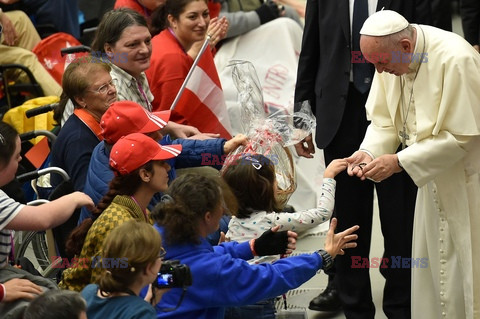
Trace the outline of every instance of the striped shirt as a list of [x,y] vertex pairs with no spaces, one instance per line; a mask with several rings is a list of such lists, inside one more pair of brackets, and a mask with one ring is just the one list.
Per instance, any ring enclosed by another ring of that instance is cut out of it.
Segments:
[[6,266],[8,262],[8,258],[11,250],[13,230],[4,229],[16,216],[25,205],[17,202],[12,199],[0,189],[0,269]]
[[115,84],[117,92],[118,100],[120,101],[124,100],[136,102],[146,109],[151,112],[152,108],[151,102],[153,101],[154,97],[151,91],[148,83],[147,78],[143,71],[140,76],[140,81],[138,81],[131,75],[125,71],[114,64],[110,64],[111,68],[112,68],[110,74]]

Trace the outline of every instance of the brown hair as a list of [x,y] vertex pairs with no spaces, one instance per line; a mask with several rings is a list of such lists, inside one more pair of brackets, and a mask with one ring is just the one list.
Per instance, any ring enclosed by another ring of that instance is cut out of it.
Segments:
[[152,12],[151,21],[151,32],[152,36],[153,36],[159,33],[163,30],[169,27],[168,15],[172,15],[176,19],[178,20],[180,15],[188,4],[194,1],[203,1],[208,4],[208,0],[166,0],[164,4],[160,6]]
[[171,244],[188,243],[198,243],[199,238],[198,231],[198,224],[204,217],[207,212],[212,212],[221,205],[223,200],[219,182],[215,178],[194,174],[185,174],[175,179],[168,189],[166,193],[170,198],[159,203],[152,212],[152,216],[157,223],[165,228],[165,238],[167,242]]
[[130,196],[135,193],[142,183],[142,180],[139,175],[140,169],[144,169],[154,174],[153,165],[153,161],[150,161],[141,167],[130,173],[130,174],[115,176],[110,183],[108,191],[99,202],[93,212],[91,218],[87,218],[71,232],[66,242],[66,251],[70,254],[75,255],[79,255],[83,247],[84,242],[88,232],[93,223],[110,204],[117,195],[125,195]]
[[77,58],[68,65],[64,72],[62,79],[62,86],[63,90],[60,101],[59,106],[54,109],[54,120],[59,124],[60,124],[66,104],[70,99],[76,108],[80,107],[74,98],[78,97],[82,97],[90,84],[95,72],[99,70],[104,70],[109,73],[112,70],[110,66],[98,57],[93,57],[89,55]]
[[18,133],[12,126],[0,120],[0,169],[7,165],[10,161],[14,153],[16,148],[16,144]]
[[275,168],[273,162],[268,158],[260,154],[250,154],[238,158],[230,165],[226,169],[223,174],[223,178],[237,198],[239,206],[238,213],[235,215],[239,218],[247,218],[255,211],[264,211],[271,212],[281,210],[281,205],[276,201],[274,188],[275,178]]
[[120,39],[123,32],[127,27],[134,26],[143,26],[148,28],[145,17],[139,13],[129,8],[118,8],[105,13],[96,31],[95,37],[92,43],[92,50],[97,53],[105,53],[104,45],[107,44],[114,46],[116,42]]
[[112,230],[106,238],[103,244],[101,252],[101,258],[114,258],[122,261],[118,264],[114,264],[119,267],[110,267],[102,268],[102,272],[98,280],[100,291],[102,293],[126,292],[129,288],[137,279],[139,274],[144,271],[149,264],[154,263],[157,259],[162,246],[162,242],[160,234],[148,223],[131,220],[125,222]]

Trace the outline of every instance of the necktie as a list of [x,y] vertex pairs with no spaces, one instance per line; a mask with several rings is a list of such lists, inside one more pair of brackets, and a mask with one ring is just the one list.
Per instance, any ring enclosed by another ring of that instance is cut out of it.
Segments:
[[[354,5],[352,27],[352,47],[353,51],[360,52],[360,31],[365,21],[368,17],[368,0],[354,0]],[[353,63],[353,75],[354,85],[357,90],[362,93],[366,93],[370,87],[372,78],[371,65],[365,61],[364,63],[362,58],[362,62]]]

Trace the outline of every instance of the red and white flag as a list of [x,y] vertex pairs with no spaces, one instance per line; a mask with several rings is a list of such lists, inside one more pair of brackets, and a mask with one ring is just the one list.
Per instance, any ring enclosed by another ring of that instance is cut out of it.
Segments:
[[179,95],[178,102],[173,101],[172,108],[178,113],[183,116],[187,123],[197,128],[202,132],[207,133],[218,133],[222,138],[231,139],[231,126],[223,92],[217,71],[214,62],[211,50],[208,49],[203,51],[203,55],[201,50],[199,56],[192,65],[192,68],[186,78],[184,84],[180,90]]

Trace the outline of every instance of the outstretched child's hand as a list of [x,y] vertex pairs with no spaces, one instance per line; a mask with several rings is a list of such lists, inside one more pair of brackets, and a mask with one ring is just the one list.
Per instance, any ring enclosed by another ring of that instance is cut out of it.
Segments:
[[348,167],[348,162],[344,159],[336,159],[331,161],[331,162],[326,168],[324,173],[324,177],[327,178],[333,178]]
[[337,225],[337,218],[332,218],[330,226],[325,242],[325,249],[334,259],[337,254],[344,255],[344,249],[353,248],[357,246],[357,243],[352,241],[357,239],[358,235],[352,233],[359,229],[358,225],[349,228],[342,232],[335,234],[334,232]]

